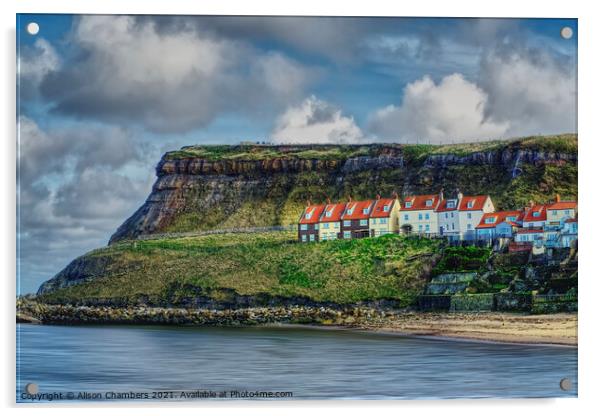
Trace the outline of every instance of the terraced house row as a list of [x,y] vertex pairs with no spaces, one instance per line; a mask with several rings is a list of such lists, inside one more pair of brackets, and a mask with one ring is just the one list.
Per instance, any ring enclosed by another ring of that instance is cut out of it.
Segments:
[[509,239],[522,246],[544,245],[548,247],[569,247],[577,238],[577,201],[562,201],[557,194],[555,201],[545,204],[533,204],[514,211],[496,211],[491,198],[487,195],[467,196],[458,191],[452,198],[445,198],[442,191],[438,194],[409,196],[399,199],[396,194],[391,198],[382,198],[378,195],[375,200],[354,201],[350,199],[347,203],[308,204],[299,220],[298,229],[298,240],[304,242],[372,237],[393,233],[433,235],[444,236],[452,240],[490,240],[502,238]]

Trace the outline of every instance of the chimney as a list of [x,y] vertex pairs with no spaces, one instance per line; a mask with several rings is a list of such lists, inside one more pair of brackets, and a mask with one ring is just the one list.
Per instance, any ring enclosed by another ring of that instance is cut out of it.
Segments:
[[328,196],[326,199],[328,205],[332,204],[331,203],[331,200]]
[[557,202],[557,203],[561,201],[560,196],[559,194],[556,194],[555,198],[555,202]]
[[399,197],[398,193],[395,191],[393,191],[392,196],[393,199],[398,199]]
[[351,196],[349,194],[348,198],[348,202],[352,202],[353,201]]
[[535,204],[533,200],[530,200],[529,203],[529,207],[530,207],[532,208]]
[[458,204],[458,206],[461,200],[462,200],[463,196],[462,191],[461,193],[459,189],[457,189],[457,194]]
[[380,194],[377,194],[376,196],[376,200],[380,200],[381,198]]
[[312,203],[311,199],[307,199],[306,203],[308,207],[312,205]]
[[444,190],[442,187],[439,192],[439,199],[441,202],[444,198]]

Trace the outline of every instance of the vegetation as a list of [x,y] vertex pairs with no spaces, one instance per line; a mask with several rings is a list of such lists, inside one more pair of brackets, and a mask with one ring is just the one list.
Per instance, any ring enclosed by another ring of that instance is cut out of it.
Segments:
[[491,255],[492,249],[487,247],[465,246],[467,247],[459,246],[455,247],[449,247],[445,248],[442,258],[432,272],[436,274],[459,272],[482,271],[485,267],[488,259]]
[[134,302],[142,296],[164,303],[174,302],[174,287],[178,297],[202,295],[219,299],[228,289],[239,295],[305,297],[314,301],[345,303],[383,299],[398,300],[401,306],[409,305],[422,290],[430,267],[441,246],[441,241],[393,235],[357,240],[339,240],[307,244],[296,243],[294,233],[277,232],[271,233],[214,235],[190,238],[162,239],[119,243],[87,254],[89,260],[100,257],[108,259],[101,275],[91,281],[53,292],[42,296],[43,301],[65,302],[92,299],[128,299]]

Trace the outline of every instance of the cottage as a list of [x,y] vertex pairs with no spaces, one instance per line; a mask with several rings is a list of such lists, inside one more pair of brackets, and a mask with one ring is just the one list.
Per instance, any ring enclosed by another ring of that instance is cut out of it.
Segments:
[[400,232],[405,234],[412,233],[436,234],[438,230],[437,210],[443,198],[442,193],[438,194],[426,195],[417,195],[405,197],[400,205],[399,212],[399,222]]
[[324,210],[325,205],[312,205],[309,202],[298,222],[298,240],[301,242],[310,242],[317,241],[319,237],[319,220]]
[[546,206],[547,215],[546,218],[546,226],[561,226],[562,221],[575,218],[577,213],[577,201],[561,201],[560,196],[557,194],[554,202],[551,203]]
[[547,212],[546,205],[540,204],[537,205],[532,203],[531,202],[530,206],[525,208],[525,213],[522,220],[522,227],[527,229],[531,229],[544,227],[546,223],[547,217]]
[[560,235],[560,247],[569,247],[573,246],[574,242],[576,242],[578,238],[578,218],[570,218],[565,221]]
[[436,211],[439,230],[439,234],[447,237],[451,239],[460,239],[460,230],[458,210],[458,206],[463,194],[459,193],[457,198],[453,199],[442,199]]
[[461,239],[466,240],[472,240],[476,239],[476,226],[480,223],[481,219],[485,213],[490,213],[495,211],[493,203],[491,199],[488,195],[479,195],[475,196],[461,196],[458,211],[458,220],[460,231]]
[[511,238],[513,234],[517,231],[520,226],[520,221],[522,220],[523,212],[518,210],[514,211],[502,211],[483,214],[480,222],[476,227],[476,238],[482,240],[488,240],[498,238]]
[[346,204],[342,203],[333,204],[329,202],[325,207],[319,221],[319,237],[320,241],[333,240],[338,238],[341,231],[340,224],[341,226],[341,217],[345,210]]
[[341,217],[340,237],[344,239],[359,238],[368,237],[370,228],[369,223],[370,215],[375,201],[371,200],[359,201],[350,201],[346,205],[343,215]]
[[544,239],[544,231],[541,227],[539,228],[522,228],[517,231],[515,235],[515,242],[522,243],[527,243],[536,244],[543,243]]
[[399,231],[399,216],[398,214],[400,205],[397,197],[393,198],[382,198],[377,195],[377,198],[373,205],[370,215],[369,229],[371,237],[376,237],[387,234],[396,233]]

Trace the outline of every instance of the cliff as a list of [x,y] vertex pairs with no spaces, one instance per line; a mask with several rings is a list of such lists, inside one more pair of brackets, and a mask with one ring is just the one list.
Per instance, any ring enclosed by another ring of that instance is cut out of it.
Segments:
[[394,191],[401,195],[416,193],[436,193],[442,188],[450,192],[459,187],[465,194],[490,194],[498,209],[520,207],[532,200],[539,202],[550,200],[556,192],[567,198],[577,198],[577,138],[574,134],[480,143],[442,146],[383,144],[360,145],[256,146],[190,146],[164,155],[156,169],[157,179],[147,200],[111,237],[110,244],[144,234],[256,226],[284,225],[295,223],[306,201],[345,200],[350,196],[356,199],[373,198],[376,194],[389,195]]

